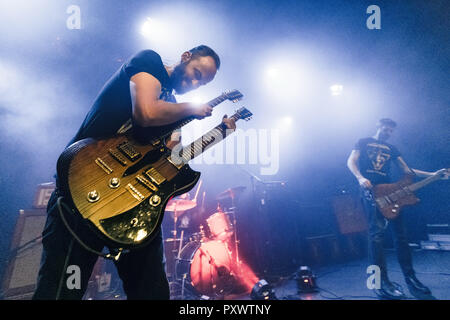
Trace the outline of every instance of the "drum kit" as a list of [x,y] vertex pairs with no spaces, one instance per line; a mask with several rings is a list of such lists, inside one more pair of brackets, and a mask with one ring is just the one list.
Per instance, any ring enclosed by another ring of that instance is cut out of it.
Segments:
[[[236,293],[242,289],[241,282],[241,263],[238,252],[237,224],[235,203],[239,195],[244,191],[245,187],[237,187],[225,190],[216,197],[218,204],[217,211],[204,220],[206,228],[200,223],[199,232],[194,232],[186,238],[183,227],[179,237],[177,221],[190,214],[188,211],[197,207],[196,199],[201,185],[201,181],[193,200],[186,199],[185,195],[172,199],[168,204],[165,211],[170,212],[174,223],[172,233],[173,238],[164,239],[166,263],[166,271],[172,290],[178,289],[178,296],[183,300],[187,295],[217,297],[222,297],[228,294]],[[221,202],[231,200],[231,206],[224,212],[220,206]]]

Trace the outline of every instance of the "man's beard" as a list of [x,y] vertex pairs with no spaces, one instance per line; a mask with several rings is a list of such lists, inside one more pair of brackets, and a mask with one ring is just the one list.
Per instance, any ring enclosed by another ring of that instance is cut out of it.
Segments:
[[185,78],[185,73],[186,65],[183,61],[183,63],[181,63],[176,66],[171,74],[170,78],[171,80],[172,86],[177,94],[182,94],[186,92],[185,88],[183,88],[182,83]]

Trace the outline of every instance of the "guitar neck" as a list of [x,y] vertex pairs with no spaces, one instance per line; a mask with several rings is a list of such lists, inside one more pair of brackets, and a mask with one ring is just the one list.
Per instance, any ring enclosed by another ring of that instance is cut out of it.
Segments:
[[[168,126],[169,128],[166,129],[167,132],[163,133],[162,135],[155,139],[155,141],[158,140],[167,138],[172,132],[172,131],[177,130],[191,122],[191,121],[197,119],[193,116],[191,116],[184,119],[178,121],[173,124]],[[223,94],[219,96],[206,103],[213,108],[221,103],[227,99],[226,95]]]
[[[181,152],[179,154],[183,163],[187,163],[190,160],[198,156],[202,153],[221,141],[229,135],[232,131],[227,129],[224,124],[220,124],[198,139],[193,142],[187,146],[182,148]],[[235,114],[229,119],[239,120],[239,117]]]
[[415,191],[437,180],[441,179],[441,176],[437,175],[433,175],[433,176],[428,177],[418,182],[413,184],[408,187],[411,191]]

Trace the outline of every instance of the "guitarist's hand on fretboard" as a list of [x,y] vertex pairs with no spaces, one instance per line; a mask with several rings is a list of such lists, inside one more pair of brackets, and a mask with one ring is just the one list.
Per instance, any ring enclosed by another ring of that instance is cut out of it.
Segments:
[[224,115],[222,121],[225,125],[228,128],[226,129],[236,130],[236,128],[235,119],[231,118],[228,118],[227,115]]
[[448,180],[449,178],[449,169],[444,168],[439,170],[435,172],[434,171],[434,175],[441,175],[441,180]]

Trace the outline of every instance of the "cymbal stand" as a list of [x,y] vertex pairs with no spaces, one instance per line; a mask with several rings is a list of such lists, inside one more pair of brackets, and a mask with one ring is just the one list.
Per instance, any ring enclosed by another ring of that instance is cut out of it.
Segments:
[[231,211],[233,219],[234,236],[234,240],[236,257],[236,263],[238,267],[239,275],[242,273],[241,270],[241,265],[239,257],[238,244],[239,242],[237,238],[237,223],[235,211],[236,211],[235,203],[234,198],[235,198],[233,194],[231,197],[232,206],[228,209]]
[[173,236],[173,254],[177,249],[176,241],[177,239],[177,207],[176,209],[177,205],[176,203],[175,206],[173,213],[174,215],[174,228],[172,232]]

